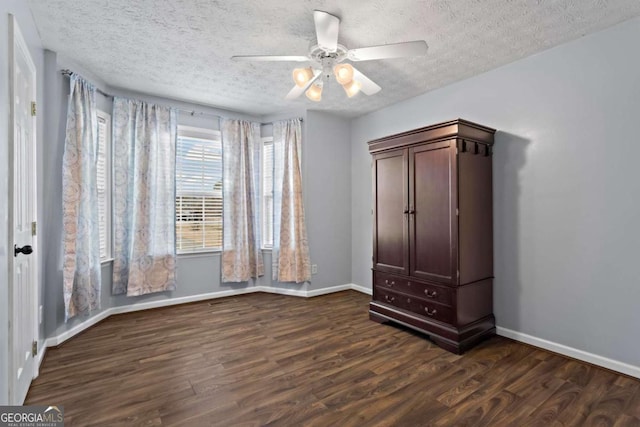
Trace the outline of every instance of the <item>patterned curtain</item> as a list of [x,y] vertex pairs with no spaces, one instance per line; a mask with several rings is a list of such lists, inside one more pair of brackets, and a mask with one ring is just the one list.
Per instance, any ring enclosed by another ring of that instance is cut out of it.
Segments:
[[100,307],[101,272],[100,261],[97,178],[98,134],[98,125],[96,109],[96,91],[94,87],[79,76],[73,74],[70,79],[70,92],[68,105],[65,142],[63,158],[63,243],[64,247],[63,268],[63,288],[65,307],[65,321],[79,314],[87,314]]
[[260,124],[237,120],[222,120],[223,167],[223,235],[222,282],[241,282],[264,275],[264,267],[261,249],[260,214],[259,208],[260,168]]
[[303,204],[301,166],[301,119],[296,119],[275,122],[273,126],[274,160],[274,233],[272,255],[272,262],[273,280],[281,282],[294,282],[299,283],[311,280],[311,270]]
[[113,108],[113,240],[114,246],[113,293],[133,296],[156,292],[171,291],[176,289],[175,216],[175,171],[176,119],[175,111],[169,108],[116,97]]

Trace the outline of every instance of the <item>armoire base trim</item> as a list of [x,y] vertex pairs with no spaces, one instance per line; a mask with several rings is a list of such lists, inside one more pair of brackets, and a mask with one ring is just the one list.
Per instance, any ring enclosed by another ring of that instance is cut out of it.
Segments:
[[370,319],[379,323],[390,322],[400,324],[425,334],[429,336],[435,343],[446,350],[457,354],[461,354],[475,345],[479,342],[491,336],[495,335],[495,317],[491,315],[459,328],[441,322],[429,320],[417,315],[382,304],[372,300],[370,304]]

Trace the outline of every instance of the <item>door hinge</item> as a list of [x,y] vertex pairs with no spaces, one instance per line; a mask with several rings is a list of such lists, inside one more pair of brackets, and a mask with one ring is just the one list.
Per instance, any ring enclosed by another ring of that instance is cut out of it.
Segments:
[[460,278],[460,272],[461,271],[457,270],[457,278]]
[[460,209],[456,208],[456,216],[459,216],[459,210]]
[[31,114],[32,116],[36,116],[37,108],[36,103],[37,102],[33,101],[31,103]]
[[37,341],[34,340],[32,343],[32,357],[35,357],[38,353],[38,345]]
[[31,228],[32,236],[35,236],[37,233],[37,224],[34,220],[34,222],[32,222]]

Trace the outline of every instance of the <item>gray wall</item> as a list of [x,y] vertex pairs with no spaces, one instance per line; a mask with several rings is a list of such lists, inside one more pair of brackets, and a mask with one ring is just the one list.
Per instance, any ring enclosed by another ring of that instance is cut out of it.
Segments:
[[[37,77],[37,103],[42,107],[44,101],[43,80],[43,54],[41,42],[36,28],[26,2],[19,0],[3,0],[0,4],[0,129],[5,134],[0,137],[0,326],[0,371],[0,405],[8,402],[8,374],[9,368],[8,341],[9,301],[8,279],[8,264],[13,257],[11,250],[13,244],[9,242],[8,211],[12,206],[8,197],[8,173],[9,165],[8,148],[9,88],[8,71],[9,57],[8,47],[9,43],[8,18],[9,13],[15,16],[21,31],[30,49],[31,55],[36,67]],[[39,154],[43,144],[43,117],[41,108],[37,120],[37,149]],[[42,189],[41,185],[38,192],[38,209],[37,220],[40,221],[43,216]],[[41,251],[43,239],[40,234],[34,249],[41,255],[39,262],[41,271],[43,263]],[[42,157],[37,158],[38,171],[41,171]],[[44,177],[38,172],[37,180],[40,185]],[[43,277],[40,276],[39,289],[42,289]]]
[[[350,190],[350,121],[328,113],[316,111],[290,111],[290,112],[262,117],[262,122],[266,123],[289,118],[300,117],[304,119],[303,124],[302,167],[304,204],[311,263],[318,265],[318,272],[312,276],[310,283],[299,284],[271,282],[271,252],[265,252],[265,274],[264,283],[277,288],[298,289],[309,291],[351,283],[351,256],[350,219],[351,215]],[[263,126],[263,136],[272,136],[271,125]]]
[[351,179],[350,166],[350,121],[324,112],[308,111],[306,138],[303,142],[303,166],[305,210],[311,262],[318,266],[318,274],[313,276],[308,289],[315,289],[351,283],[351,240],[350,235],[351,199],[350,184]]
[[636,54],[640,31],[640,19],[635,19],[609,29],[356,119],[352,124],[352,278],[355,283],[370,286],[371,248],[371,174],[366,142],[371,139],[459,117],[497,128],[494,164],[495,314],[500,326],[634,365],[640,366],[640,346],[637,339],[640,322],[640,272],[636,258],[640,241],[640,180],[637,173],[640,156],[637,127],[640,116],[640,57]]

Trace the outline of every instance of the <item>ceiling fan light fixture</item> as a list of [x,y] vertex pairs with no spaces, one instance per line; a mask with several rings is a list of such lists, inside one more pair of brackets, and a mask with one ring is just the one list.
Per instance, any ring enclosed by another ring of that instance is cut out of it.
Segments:
[[313,68],[310,67],[306,68],[298,68],[294,69],[293,74],[293,79],[295,83],[298,87],[303,87],[314,77]]
[[352,62],[408,57],[426,55],[428,48],[426,42],[421,40],[349,49],[338,43],[340,19],[336,16],[324,11],[314,10],[313,15],[317,44],[311,45],[306,56],[300,55],[249,55],[233,56],[232,59],[238,61],[264,61],[295,62],[302,63],[301,68],[294,69],[292,75],[295,85],[288,93],[284,99],[289,100],[297,99],[304,92],[309,99],[317,102],[321,100],[323,83],[332,80],[331,76],[332,72],[336,80],[344,89],[348,97],[352,97],[361,91],[367,96],[371,96],[381,91],[381,87],[349,63],[342,63],[346,60]]
[[344,85],[350,83],[353,79],[354,71],[353,67],[349,64],[339,64],[334,67],[334,72],[336,79],[340,85]]
[[362,86],[363,85],[359,82],[355,80],[351,80],[350,82],[342,85],[348,97],[350,98],[354,96],[359,93]]
[[305,93],[308,99],[313,100],[311,101],[317,102],[321,101],[322,93],[322,88],[323,90],[322,84],[314,83]]

